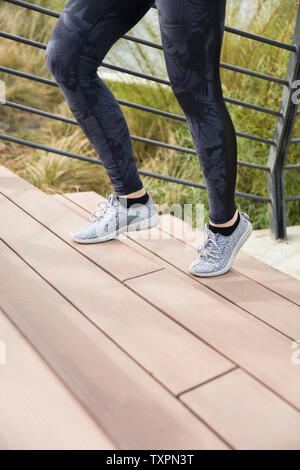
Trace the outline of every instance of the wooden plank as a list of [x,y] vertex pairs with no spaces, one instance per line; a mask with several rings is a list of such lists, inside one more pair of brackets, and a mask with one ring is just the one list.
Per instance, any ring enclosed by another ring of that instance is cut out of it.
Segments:
[[[194,279],[200,284],[202,284],[231,302],[242,308],[259,319],[281,332],[290,338],[297,339],[300,337],[299,306],[246,277],[236,271],[230,270],[226,275],[209,278],[197,278],[188,274],[187,271],[188,266],[195,257],[195,252],[191,250],[182,242],[174,238],[164,239],[159,239],[157,234],[144,236],[142,232],[131,232],[128,236],[133,239],[142,246],[171,264]],[[155,228],[149,232],[154,232],[159,229]]]
[[[261,284],[276,293],[299,305],[300,305],[300,281],[276,269],[240,250],[234,262],[233,269],[234,270],[248,277],[257,283]],[[191,226],[178,218],[168,214],[161,216],[160,228],[164,231],[173,235],[174,237],[184,241],[196,249],[204,239],[204,231],[196,230],[192,230]]]
[[161,313],[110,276],[50,232],[3,196],[0,196],[0,236],[38,272],[88,318],[118,344],[122,348],[175,394],[216,376],[233,366],[228,361]]
[[300,410],[300,378],[299,369],[292,362],[292,356],[291,341],[281,334],[227,301],[198,283],[192,284],[167,271],[163,270],[143,277],[127,281],[126,285],[138,294],[149,301],[186,328],[262,382],[295,406]]
[[[67,210],[44,193],[2,166],[0,169],[0,192],[11,199],[38,220],[45,226],[55,233],[79,252],[97,264],[102,268],[122,282],[126,279],[152,272],[161,268],[157,265],[143,256],[134,249],[124,245],[118,240],[111,241],[107,250],[107,243],[92,245],[82,245],[74,243],[71,239],[70,232],[88,222],[88,214],[83,217],[73,211]],[[93,210],[98,206],[96,202]],[[98,197],[97,202],[101,199]]]
[[0,440],[0,448],[15,450],[111,450],[116,448],[80,404],[35,351],[0,309],[0,325],[1,339],[5,342],[7,349],[7,361],[5,365],[0,366],[0,429],[6,439]]
[[[226,445],[182,404],[122,351],[81,314],[64,298],[0,241],[0,253],[2,269],[0,273],[0,304],[5,312],[35,347],[105,431],[121,449],[227,449]],[[35,239],[37,247],[43,240]],[[49,245],[51,256],[53,251]],[[107,309],[107,314],[113,313]]]
[[300,281],[284,273],[241,251],[238,255],[235,262],[235,269],[246,276],[252,279],[291,301],[300,306]]
[[221,435],[225,435],[227,439],[234,448],[240,450],[300,450],[300,413],[279,398],[247,374],[240,370],[236,370],[181,396],[181,399],[196,413],[207,421],[213,423],[213,427],[217,429]]
[[[273,279],[277,279],[275,285],[270,278],[270,284],[266,287],[243,275],[234,269],[222,276],[211,278],[196,278],[187,272],[188,266],[195,257],[195,251],[191,248],[194,242],[195,246],[201,237],[196,236],[195,241],[188,245],[168,234],[166,230],[174,230],[178,238],[187,232],[189,240],[194,236],[185,224],[182,231],[179,219],[168,221],[169,216],[163,216],[161,224],[164,231],[155,228],[146,232],[129,233],[128,237],[153,254],[159,257],[203,285],[242,308],[259,319],[291,338],[296,339],[300,338],[300,324],[299,319],[300,311],[298,305],[293,304],[299,296],[299,281],[291,279],[291,302],[275,291],[281,277],[283,289],[282,293],[288,294],[287,276],[271,268]],[[80,206],[90,210],[96,197],[95,193],[74,193],[65,196]],[[259,274],[258,267],[258,277],[262,282],[268,275]],[[267,269],[266,273],[272,274]],[[274,291],[270,290],[271,285]]]

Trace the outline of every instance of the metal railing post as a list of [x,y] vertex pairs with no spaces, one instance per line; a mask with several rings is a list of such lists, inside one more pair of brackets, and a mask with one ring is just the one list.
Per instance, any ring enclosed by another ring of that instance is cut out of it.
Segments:
[[268,182],[268,191],[270,202],[268,205],[271,234],[274,239],[287,239],[286,224],[286,198],[284,178],[284,167],[288,152],[297,113],[297,105],[293,101],[293,94],[295,90],[292,83],[300,79],[300,3],[299,3],[293,42],[296,47],[296,52],[291,52],[289,61],[286,78],[290,86],[284,86],[282,97],[280,110],[283,116],[277,120],[274,137],[275,144],[271,147],[268,160],[268,166],[270,169],[267,176]]

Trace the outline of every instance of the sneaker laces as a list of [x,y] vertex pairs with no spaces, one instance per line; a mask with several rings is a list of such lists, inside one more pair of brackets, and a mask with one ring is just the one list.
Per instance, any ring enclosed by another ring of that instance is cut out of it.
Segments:
[[[201,245],[198,250],[199,256],[205,259],[211,258],[218,260],[222,254],[222,248],[226,243],[226,239],[224,242],[224,238],[219,236],[219,233],[215,234],[209,229],[208,224],[205,224],[205,230],[207,237]],[[250,219],[248,214],[240,211],[240,213],[246,220]]]
[[106,201],[103,201],[99,203],[96,210],[91,213],[90,217],[90,221],[95,221],[95,220],[103,218],[105,214],[115,214],[116,210],[114,203],[114,198],[113,194],[111,194]]
[[210,257],[217,260],[220,258],[220,254],[222,254],[222,250],[221,248],[216,241],[216,235],[212,233],[209,229],[207,224],[206,223],[205,230],[207,237],[201,245],[198,250],[198,252],[199,256],[203,258],[208,260],[209,258]]

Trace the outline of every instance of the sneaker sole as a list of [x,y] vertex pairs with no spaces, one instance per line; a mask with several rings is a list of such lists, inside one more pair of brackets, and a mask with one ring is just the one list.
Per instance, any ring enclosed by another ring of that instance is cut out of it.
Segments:
[[159,215],[155,214],[151,219],[145,219],[141,221],[134,223],[128,225],[120,228],[117,231],[110,234],[105,237],[94,239],[88,240],[90,239],[84,240],[76,238],[71,232],[71,237],[76,243],[83,244],[94,244],[109,241],[116,238],[120,234],[126,232],[146,230],[153,228],[159,224]]
[[193,275],[199,277],[213,277],[218,276],[224,274],[229,271],[234,261],[235,257],[240,249],[248,239],[253,231],[253,227],[251,223],[247,220],[247,227],[243,234],[236,245],[233,251],[231,256],[228,261],[225,267],[221,270],[215,272],[209,273],[197,273],[192,270],[194,269],[189,269],[189,272]]

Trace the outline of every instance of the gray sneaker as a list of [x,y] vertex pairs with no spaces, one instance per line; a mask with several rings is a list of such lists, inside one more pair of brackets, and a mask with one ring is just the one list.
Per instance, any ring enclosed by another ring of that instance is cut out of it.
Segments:
[[89,244],[102,242],[110,240],[114,238],[121,233],[127,231],[135,231],[148,229],[155,226],[159,223],[159,218],[157,205],[150,196],[148,201],[145,205],[138,204],[134,205],[127,209],[119,203],[118,199],[111,194],[106,202],[100,202],[96,211],[91,214],[90,218],[91,222],[76,230],[71,233],[71,237],[75,242],[83,244]]
[[243,212],[239,212],[240,216],[240,221],[232,235],[226,237],[218,233],[214,233],[208,228],[208,224],[205,224],[205,230],[207,237],[200,246],[198,250],[199,255],[197,259],[193,261],[189,268],[189,272],[194,275],[200,277],[211,277],[224,274],[230,269],[239,250],[248,239],[253,229],[252,225],[249,220],[249,216]]

